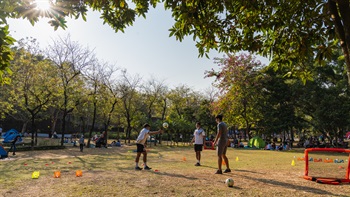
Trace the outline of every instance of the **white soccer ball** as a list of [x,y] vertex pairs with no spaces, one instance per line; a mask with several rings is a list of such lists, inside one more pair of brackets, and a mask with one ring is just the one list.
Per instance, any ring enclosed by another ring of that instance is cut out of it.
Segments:
[[168,126],[169,126],[167,122],[164,122],[162,126],[164,127],[162,128],[168,128]]
[[228,178],[227,180],[226,178],[225,184],[229,187],[233,187],[234,183],[234,180],[232,178]]

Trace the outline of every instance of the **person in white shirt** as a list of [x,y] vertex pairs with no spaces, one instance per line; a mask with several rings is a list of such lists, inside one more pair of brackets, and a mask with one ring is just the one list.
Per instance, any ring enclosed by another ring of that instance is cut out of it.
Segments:
[[144,124],[143,129],[141,130],[139,135],[136,140],[137,150],[137,155],[135,160],[136,166],[135,165],[135,170],[141,170],[143,169],[139,167],[138,162],[139,164],[139,159],[141,155],[142,154],[143,154],[144,170],[150,170],[151,168],[147,166],[147,153],[145,148],[146,146],[145,144],[148,137],[151,135],[162,133],[163,133],[163,130],[154,131],[150,131],[150,125],[148,124]]
[[196,125],[196,131],[195,129],[193,136],[194,134],[193,140],[192,138],[192,143],[195,142],[194,145],[194,149],[196,154],[197,164],[196,162],[195,166],[200,166],[201,154],[202,149],[203,151],[203,145],[205,141],[205,133],[201,126],[200,122],[197,122]]

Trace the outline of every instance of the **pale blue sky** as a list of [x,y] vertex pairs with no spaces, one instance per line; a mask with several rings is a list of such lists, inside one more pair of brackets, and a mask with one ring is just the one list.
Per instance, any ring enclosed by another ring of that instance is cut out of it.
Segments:
[[192,38],[188,37],[182,42],[176,41],[175,37],[169,37],[169,33],[168,29],[172,26],[173,22],[170,11],[164,11],[161,5],[155,9],[151,9],[147,15],[147,19],[141,18],[137,18],[133,26],[127,27],[124,33],[120,32],[116,33],[112,28],[107,25],[103,25],[103,21],[98,12],[89,12],[87,16],[87,23],[80,18],[79,20],[68,19],[68,28],[65,30],[60,29],[56,31],[48,24],[46,18],[32,26],[29,21],[18,19],[19,20],[9,19],[11,35],[16,39],[28,37],[35,37],[43,47],[44,47],[59,35],[65,36],[69,33],[73,41],[77,41],[82,45],[94,50],[99,59],[110,62],[121,68],[126,68],[131,75],[139,74],[145,81],[152,76],[160,80],[165,80],[165,83],[171,88],[184,83],[195,90],[203,90],[211,86],[212,78],[204,78],[204,71],[213,68],[218,69],[212,58],[224,56],[213,50],[210,54],[210,59],[205,57],[199,58],[198,51]]

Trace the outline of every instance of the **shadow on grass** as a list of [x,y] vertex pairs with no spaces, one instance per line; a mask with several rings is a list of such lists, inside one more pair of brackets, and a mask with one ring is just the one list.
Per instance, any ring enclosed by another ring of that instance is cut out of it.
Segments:
[[237,175],[239,176],[256,181],[258,181],[267,184],[279,186],[291,189],[295,189],[301,191],[307,192],[308,193],[312,193],[320,195],[339,196],[346,196],[344,195],[337,195],[327,191],[328,190],[324,190],[305,186],[294,185],[289,183],[283,182],[278,181],[269,179],[258,178],[250,177],[251,176]]
[[200,164],[202,165],[198,167],[204,167],[213,169],[217,169],[217,167],[216,167],[205,165]]
[[256,174],[266,174],[264,173],[256,172],[256,171],[242,170],[235,170],[237,169],[233,170],[239,172],[244,172]]
[[150,171],[151,173],[162,176],[166,176],[173,177],[182,178],[190,180],[197,180],[198,178],[186,176],[181,174],[170,173],[164,172],[160,172]]

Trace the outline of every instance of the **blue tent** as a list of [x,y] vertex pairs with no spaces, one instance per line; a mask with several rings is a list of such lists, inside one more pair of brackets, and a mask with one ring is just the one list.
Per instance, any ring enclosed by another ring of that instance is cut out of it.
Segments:
[[4,139],[10,135],[16,134],[20,133],[15,129],[10,129],[10,130],[2,134],[2,138],[4,138]]
[[0,146],[0,159],[5,158],[9,157],[8,156],[8,154],[2,146]]
[[[11,143],[14,138],[19,135],[21,136],[21,135],[17,130],[13,129],[12,129],[8,131],[2,136],[4,139],[3,143]],[[21,143],[22,143],[23,139],[22,141],[22,138],[19,138],[16,143],[16,144]]]

